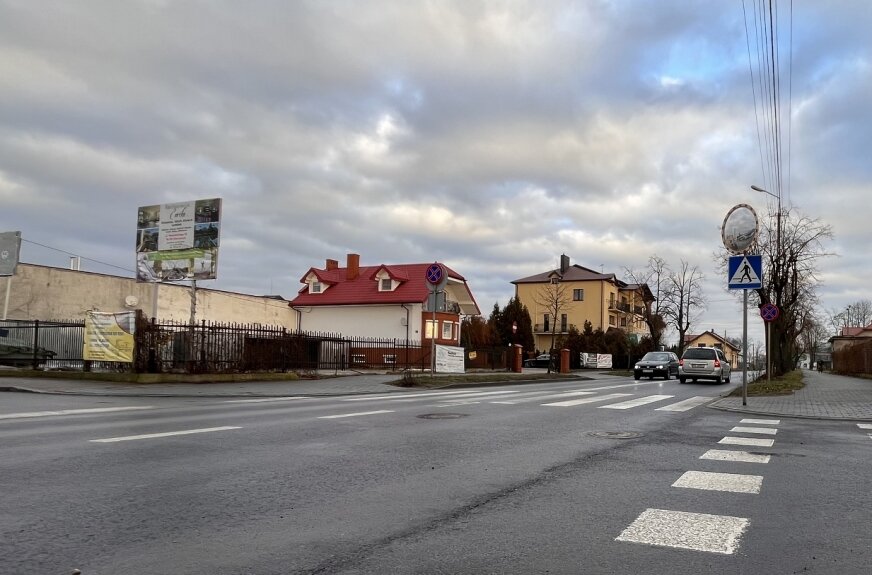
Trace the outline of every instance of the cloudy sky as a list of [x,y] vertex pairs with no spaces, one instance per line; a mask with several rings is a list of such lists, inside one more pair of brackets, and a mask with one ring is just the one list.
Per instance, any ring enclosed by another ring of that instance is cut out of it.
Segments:
[[[751,191],[749,185],[773,185],[763,166],[751,73],[758,65],[753,36],[751,64],[745,22],[754,27],[755,0],[685,1],[278,0],[237,2],[213,0],[0,0],[0,231],[22,231],[22,262],[68,267],[70,252],[84,257],[83,270],[133,276],[137,206],[216,197],[224,199],[219,278],[202,287],[293,297],[307,268],[359,252],[362,265],[443,261],[467,278],[484,314],[514,294],[510,281],[557,267],[562,252],[578,264],[623,276],[624,267],[639,268],[655,253],[675,267],[684,259],[704,271],[708,307],[695,327],[740,336],[741,308],[716,263],[722,219],[733,205],[747,202],[765,214],[769,196]],[[816,2],[777,2],[785,205],[833,226],[834,239],[826,248],[838,255],[821,262],[821,308],[837,308],[869,296],[872,274],[868,253],[872,135],[871,4],[865,0]],[[759,318],[751,316],[751,337],[762,335]]]

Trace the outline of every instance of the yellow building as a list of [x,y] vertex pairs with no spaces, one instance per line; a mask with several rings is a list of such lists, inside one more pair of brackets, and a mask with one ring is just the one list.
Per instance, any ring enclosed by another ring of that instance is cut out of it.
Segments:
[[[633,338],[640,338],[651,334],[644,319],[645,305],[655,300],[647,284],[631,284],[621,281],[613,274],[605,274],[577,265],[570,265],[570,257],[561,255],[560,268],[512,281],[515,286],[515,296],[529,311],[533,325],[534,342],[537,350],[549,350],[552,344],[552,329],[558,336],[567,334],[572,327],[583,332],[585,322],[589,320],[594,330],[620,329]],[[555,308],[559,312],[557,317],[553,317]]]
[[692,347],[714,347],[722,350],[733,368],[738,368],[740,364],[741,354],[741,350],[721,336],[710,330],[698,335],[685,335],[685,349]]

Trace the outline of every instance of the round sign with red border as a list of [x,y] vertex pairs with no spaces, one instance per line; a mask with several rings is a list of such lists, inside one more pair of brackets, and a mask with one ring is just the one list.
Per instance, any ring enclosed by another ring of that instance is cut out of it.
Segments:
[[773,321],[779,317],[780,311],[776,304],[768,303],[763,305],[760,309],[760,314],[764,321],[769,322]]
[[443,279],[444,272],[442,266],[437,263],[433,263],[427,268],[426,273],[426,280],[431,284],[436,285],[440,283]]

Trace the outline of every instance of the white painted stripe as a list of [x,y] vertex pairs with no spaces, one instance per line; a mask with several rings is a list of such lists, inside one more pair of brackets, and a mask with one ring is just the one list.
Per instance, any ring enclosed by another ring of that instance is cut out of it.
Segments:
[[717,443],[731,445],[755,446],[758,447],[770,447],[774,445],[774,439],[765,439],[741,437],[726,436]]
[[727,473],[719,473],[695,471],[687,471],[672,486],[674,487],[740,493],[758,494],[762,486],[763,477],[758,475],[747,475]]
[[130,436],[90,440],[90,442],[103,443],[109,443],[136,440],[168,437],[175,436],[203,433],[228,430],[241,429],[241,427],[226,426],[220,427],[187,430],[149,434]]
[[679,412],[687,411],[715,399],[714,397],[704,396],[696,396],[673,404],[658,408],[656,410]]
[[777,435],[778,430],[774,428],[760,428],[750,427],[736,426],[731,429],[730,432],[743,433],[753,433],[767,435]]
[[861,429],[872,429],[872,424],[859,423],[858,426]]
[[225,400],[224,403],[256,403],[277,402],[295,400],[307,399],[306,397],[298,396],[288,396],[286,397],[281,397],[261,398],[255,399],[233,400]]
[[450,407],[454,407],[462,405],[469,405],[480,404],[480,401],[457,401],[455,402],[448,402],[432,405],[432,407],[437,408]]
[[745,518],[654,509],[647,509],[626,529],[615,540],[621,541],[723,554],[732,554],[738,549],[742,535],[749,525],[749,520]]
[[532,397],[518,398],[513,397],[511,400],[503,401],[492,401],[489,403],[502,404],[514,404],[552,399],[585,395],[592,395],[596,393],[592,391],[574,391],[568,392],[554,394],[538,395]]
[[603,406],[599,406],[600,409],[629,409],[643,405],[665,400],[674,397],[673,395],[652,395],[614,404]]
[[709,450],[700,457],[700,459],[735,462],[758,463],[769,463],[771,455],[758,454],[750,453],[746,451],[730,450]]
[[0,419],[13,419],[71,415],[92,414],[98,414],[118,412],[129,411],[154,409],[154,406],[131,406],[127,407],[101,408],[72,409],[68,410],[47,411],[4,414],[0,415]]
[[368,395],[364,397],[359,397],[343,399],[343,401],[357,402],[362,401],[369,401],[383,399],[394,399],[412,397],[429,397],[451,395],[457,395],[470,393],[474,393],[474,390],[456,390],[454,391],[428,392],[420,393],[414,392],[396,393],[384,395]]
[[[501,390],[503,391],[475,392],[465,393],[460,395],[456,394],[445,395],[438,399],[443,400],[450,400],[455,399],[460,400],[464,400],[468,398],[488,396],[505,396],[520,393],[516,390]],[[415,397],[407,397],[405,398],[386,399],[383,401],[388,401],[392,403],[405,403],[422,401],[436,399],[432,397],[419,398]]]
[[549,403],[541,404],[544,406],[549,406],[568,407],[610,400],[629,396],[633,394],[617,393],[609,394],[602,396],[590,397],[574,400],[569,400],[561,402]]
[[741,420],[740,423],[747,424],[769,424],[776,425],[780,424],[780,419],[759,419],[747,418]]
[[318,419],[334,419],[352,417],[378,414],[391,413],[395,412],[391,410],[379,410],[377,411],[361,412],[345,414],[334,415],[326,416],[319,417]]

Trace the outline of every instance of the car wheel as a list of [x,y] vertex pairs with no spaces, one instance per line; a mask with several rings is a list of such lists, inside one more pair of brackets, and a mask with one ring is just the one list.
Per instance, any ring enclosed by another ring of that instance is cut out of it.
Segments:
[[685,384],[686,382],[686,378],[684,377],[679,377],[679,381],[681,384]]
[[667,368],[666,374],[665,372],[664,378],[667,382],[668,381],[671,379],[671,375],[668,369]]
[[641,373],[639,372],[634,372],[633,377],[634,375],[634,379],[639,380],[641,377]]

